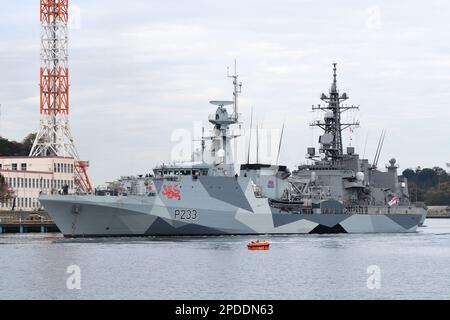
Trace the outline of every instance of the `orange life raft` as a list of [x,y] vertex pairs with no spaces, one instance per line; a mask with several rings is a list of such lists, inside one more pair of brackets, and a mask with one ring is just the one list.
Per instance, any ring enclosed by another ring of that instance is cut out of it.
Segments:
[[269,248],[270,243],[267,241],[262,241],[256,240],[258,241],[252,241],[247,244],[248,249],[251,250],[268,250]]

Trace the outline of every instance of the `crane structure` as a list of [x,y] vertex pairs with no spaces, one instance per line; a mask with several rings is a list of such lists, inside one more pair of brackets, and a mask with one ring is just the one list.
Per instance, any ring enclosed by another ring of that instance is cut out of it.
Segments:
[[40,0],[41,46],[40,56],[41,60],[40,73],[40,128],[37,134],[29,155],[31,157],[57,156],[74,158],[74,176],[77,189],[82,192],[92,192],[92,187],[87,172],[90,162],[81,160],[74,143],[69,124],[69,79],[68,56],[68,21],[69,17],[68,0]]

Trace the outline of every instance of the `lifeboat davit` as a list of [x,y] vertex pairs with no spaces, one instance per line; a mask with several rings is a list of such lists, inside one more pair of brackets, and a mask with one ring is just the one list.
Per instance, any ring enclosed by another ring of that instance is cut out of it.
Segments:
[[251,250],[269,250],[270,243],[267,241],[262,241],[256,240],[258,241],[252,241],[247,244],[248,249]]

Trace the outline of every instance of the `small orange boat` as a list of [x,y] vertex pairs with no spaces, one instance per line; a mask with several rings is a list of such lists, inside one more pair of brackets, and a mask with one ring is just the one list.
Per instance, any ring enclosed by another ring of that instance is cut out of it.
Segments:
[[270,243],[267,241],[262,241],[256,240],[258,241],[252,241],[247,244],[248,250],[269,250]]

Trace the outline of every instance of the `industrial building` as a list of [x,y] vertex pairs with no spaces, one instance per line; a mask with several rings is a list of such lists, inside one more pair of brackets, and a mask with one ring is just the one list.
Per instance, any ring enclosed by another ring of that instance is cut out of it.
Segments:
[[67,186],[69,192],[74,192],[76,187],[75,184],[75,162],[74,158],[66,157],[0,157],[0,173],[5,179],[5,181],[14,192],[14,197],[7,202],[0,204],[0,211],[36,211],[43,208],[38,200],[39,193],[50,193],[61,192],[63,187]]

